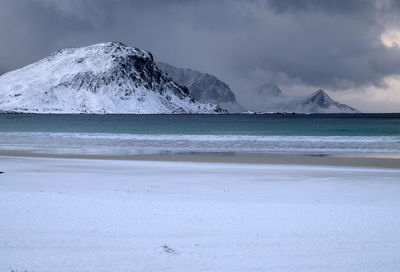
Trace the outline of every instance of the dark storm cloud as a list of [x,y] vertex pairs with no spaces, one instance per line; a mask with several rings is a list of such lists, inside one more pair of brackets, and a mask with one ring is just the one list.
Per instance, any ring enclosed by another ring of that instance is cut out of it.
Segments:
[[328,0],[269,0],[268,3],[271,8],[275,11],[280,12],[310,12],[321,11],[329,13],[358,13],[361,11],[369,10],[374,7],[376,1],[366,0],[352,0],[348,1]]
[[306,85],[333,88],[348,88],[354,86],[379,85],[385,76],[400,74],[400,51],[398,47],[388,48],[382,44],[380,38],[387,25],[400,16],[400,10],[396,1],[349,0],[345,1],[321,0],[292,0],[206,1],[160,0],[139,1],[73,0],[68,1],[48,0],[2,0],[0,4],[0,34],[2,38],[0,45],[0,73],[23,66],[47,55],[53,51],[66,46],[81,46],[99,42],[116,40],[151,51],[159,59],[180,66],[190,67],[215,74],[232,85],[233,89],[240,91],[266,81],[275,80],[281,83],[301,82]]
[[[259,12],[264,35],[259,35],[262,31],[249,38],[259,42],[252,45],[252,52],[257,52],[257,56],[247,68],[252,70],[252,66],[269,73],[280,72],[287,75],[289,79],[298,79],[309,85],[331,88],[346,88],[363,85],[381,85],[383,77],[400,73],[400,48],[388,48],[383,45],[380,39],[381,35],[385,28],[379,21],[392,11],[391,7],[395,3],[387,1],[384,9],[388,14],[383,13],[383,8],[379,8],[379,1],[332,1],[310,0],[306,1],[298,0],[271,0],[266,3],[262,1],[258,2],[258,9],[265,8],[265,10]],[[397,10],[395,15],[399,15]],[[270,8],[272,12],[266,9]]]
[[2,1],[0,4],[0,33],[1,37],[0,50],[0,55],[1,59],[0,66],[0,70],[7,71],[29,63],[48,54],[55,49],[55,43],[69,32],[82,31],[90,31],[91,27],[86,21],[74,16],[67,16],[56,7],[47,3],[19,0],[21,1]]

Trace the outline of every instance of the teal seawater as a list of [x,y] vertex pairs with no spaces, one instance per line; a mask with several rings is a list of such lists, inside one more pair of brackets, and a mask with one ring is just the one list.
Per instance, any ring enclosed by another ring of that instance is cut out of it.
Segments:
[[68,114],[0,114],[0,132],[47,132],[88,133],[154,134],[207,135],[271,135],[294,136],[400,136],[400,114],[322,114],[270,115],[175,115],[108,115]]

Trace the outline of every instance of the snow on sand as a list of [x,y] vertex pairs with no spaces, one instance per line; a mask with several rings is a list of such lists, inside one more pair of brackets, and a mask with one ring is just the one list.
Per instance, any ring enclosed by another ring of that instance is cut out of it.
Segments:
[[353,168],[231,164],[213,163],[118,161],[104,160],[25,158],[0,157],[0,171],[6,172],[0,176],[0,271],[137,271],[400,271],[400,170],[380,170],[369,168]]

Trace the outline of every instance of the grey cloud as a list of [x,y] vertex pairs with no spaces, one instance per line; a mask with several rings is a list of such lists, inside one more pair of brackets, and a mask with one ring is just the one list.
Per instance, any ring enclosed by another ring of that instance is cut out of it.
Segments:
[[262,29],[253,36],[245,37],[253,42],[251,49],[255,56],[252,62],[247,62],[247,71],[256,68],[269,72],[280,72],[286,74],[289,78],[302,80],[305,84],[336,89],[351,88],[355,86],[381,85],[383,77],[400,73],[400,48],[387,48],[381,43],[380,38],[385,26],[378,23],[378,16],[383,16],[374,1],[280,1],[270,0],[266,6],[272,8],[272,10],[265,9],[262,13]]
[[19,1],[2,1],[0,4],[0,34],[2,38],[0,46],[0,56],[2,61],[0,63],[0,70],[7,71],[27,64],[40,58],[45,56],[56,49],[58,40],[72,32],[82,32],[91,30],[90,24],[83,20],[74,16],[65,16],[53,6],[38,2],[25,0]]
[[357,13],[370,10],[375,7],[375,0],[351,0],[347,1],[329,0],[269,0],[268,3],[270,7],[274,10],[278,12],[311,12],[320,11],[330,13],[334,13],[338,14],[343,13]]
[[261,83],[278,79],[272,77],[279,74],[279,83],[289,85],[293,82],[334,89],[343,89],[366,85],[380,85],[385,76],[400,74],[400,48],[386,48],[380,41],[380,36],[386,27],[379,18],[399,18],[400,9],[394,8],[395,2],[390,2],[381,9],[374,0],[353,0],[343,1],[321,0],[252,0],[244,1],[234,0],[206,1],[160,0],[138,1],[116,0],[73,0],[69,1],[47,0],[2,0],[0,4],[0,34],[2,38],[0,45],[0,72],[15,69],[43,57],[60,48],[68,46],[82,46],[99,42],[116,40],[151,51],[157,59],[182,67],[188,67],[215,74],[232,85],[232,89],[240,92]]

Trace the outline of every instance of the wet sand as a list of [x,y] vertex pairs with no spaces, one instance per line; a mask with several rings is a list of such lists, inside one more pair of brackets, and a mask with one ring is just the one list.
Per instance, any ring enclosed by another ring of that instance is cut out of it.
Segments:
[[400,168],[400,154],[383,154],[385,153],[373,154],[352,153],[330,154],[298,153],[230,153],[190,153],[174,154],[138,155],[96,154],[62,154],[40,153],[32,151],[6,150],[0,150],[0,156],[46,158],[92,159],[109,160],[122,160],[145,161],[196,162],[223,163],[261,164],[298,165],[338,166],[359,167],[390,168]]

